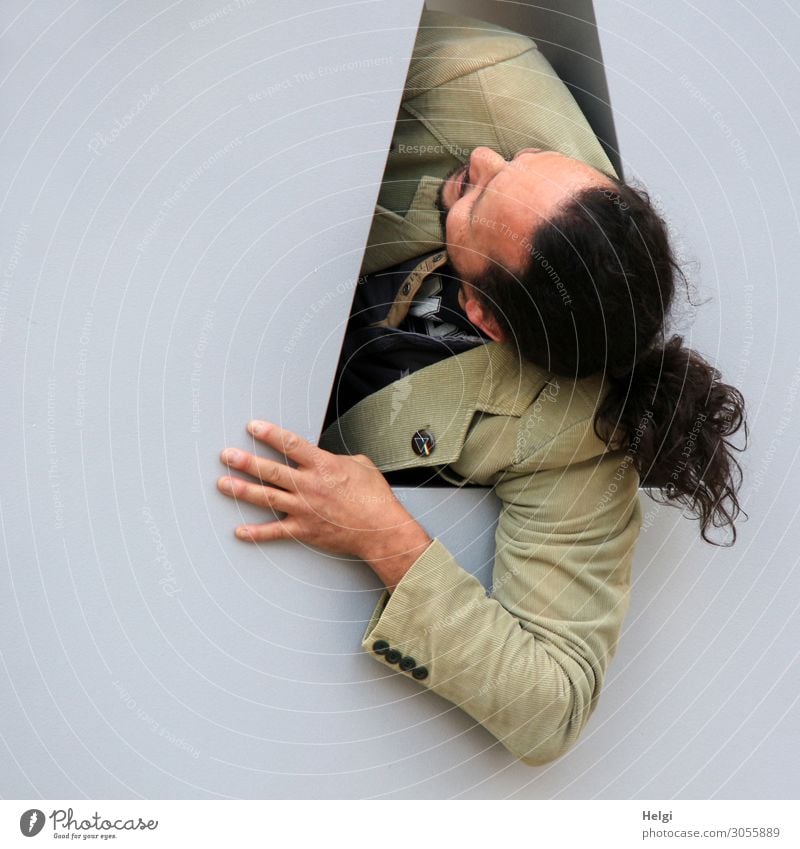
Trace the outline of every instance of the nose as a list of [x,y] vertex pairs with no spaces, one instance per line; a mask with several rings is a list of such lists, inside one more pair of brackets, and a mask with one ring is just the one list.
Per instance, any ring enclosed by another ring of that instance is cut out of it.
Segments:
[[506,164],[506,160],[499,154],[487,147],[478,147],[473,150],[470,156],[469,163],[469,172],[470,182],[474,185],[483,185],[501,169]]

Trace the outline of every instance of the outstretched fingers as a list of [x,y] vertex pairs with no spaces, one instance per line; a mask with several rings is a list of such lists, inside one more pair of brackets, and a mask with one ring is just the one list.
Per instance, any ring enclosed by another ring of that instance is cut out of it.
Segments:
[[230,476],[226,476],[219,479],[218,485],[221,491],[226,494],[261,507],[265,507],[287,513],[291,512],[297,503],[296,496],[278,488],[248,482],[242,479]]
[[313,466],[319,458],[322,450],[297,434],[271,422],[255,420],[248,423],[248,431],[261,441],[280,452],[303,467]]
[[297,539],[299,530],[290,519],[282,519],[256,525],[248,525],[237,528],[236,535],[243,540],[257,542],[262,542],[283,539]]

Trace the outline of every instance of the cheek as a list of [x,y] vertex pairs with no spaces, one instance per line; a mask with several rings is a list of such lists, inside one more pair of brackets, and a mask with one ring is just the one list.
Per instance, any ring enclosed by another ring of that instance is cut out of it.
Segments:
[[459,200],[450,210],[447,216],[446,225],[446,237],[448,244],[459,246],[464,244],[465,236],[465,230],[468,219],[466,206]]

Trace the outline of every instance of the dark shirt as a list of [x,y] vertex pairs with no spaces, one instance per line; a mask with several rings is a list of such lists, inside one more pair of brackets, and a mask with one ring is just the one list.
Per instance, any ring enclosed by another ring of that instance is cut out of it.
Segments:
[[461,283],[447,262],[425,277],[413,299],[406,316],[397,327],[375,326],[375,322],[386,318],[400,288],[425,255],[403,263],[393,268],[363,277],[358,281],[323,429],[366,396],[419,369],[488,341],[488,337],[470,322],[458,303],[458,294]]

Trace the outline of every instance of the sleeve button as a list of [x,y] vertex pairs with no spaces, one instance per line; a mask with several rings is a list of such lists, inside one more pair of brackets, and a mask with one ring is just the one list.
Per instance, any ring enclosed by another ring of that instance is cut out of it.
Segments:
[[404,656],[400,661],[399,665],[402,670],[407,671],[411,670],[416,666],[416,662],[414,658],[409,656]]
[[377,654],[386,654],[389,649],[389,643],[385,640],[380,639],[374,642],[372,647],[374,652]]
[[402,656],[401,652],[395,649],[390,649],[385,653],[385,658],[388,662],[394,664],[399,662]]
[[428,671],[426,667],[422,666],[418,666],[413,669],[411,674],[415,679],[420,680],[425,679],[428,675]]

